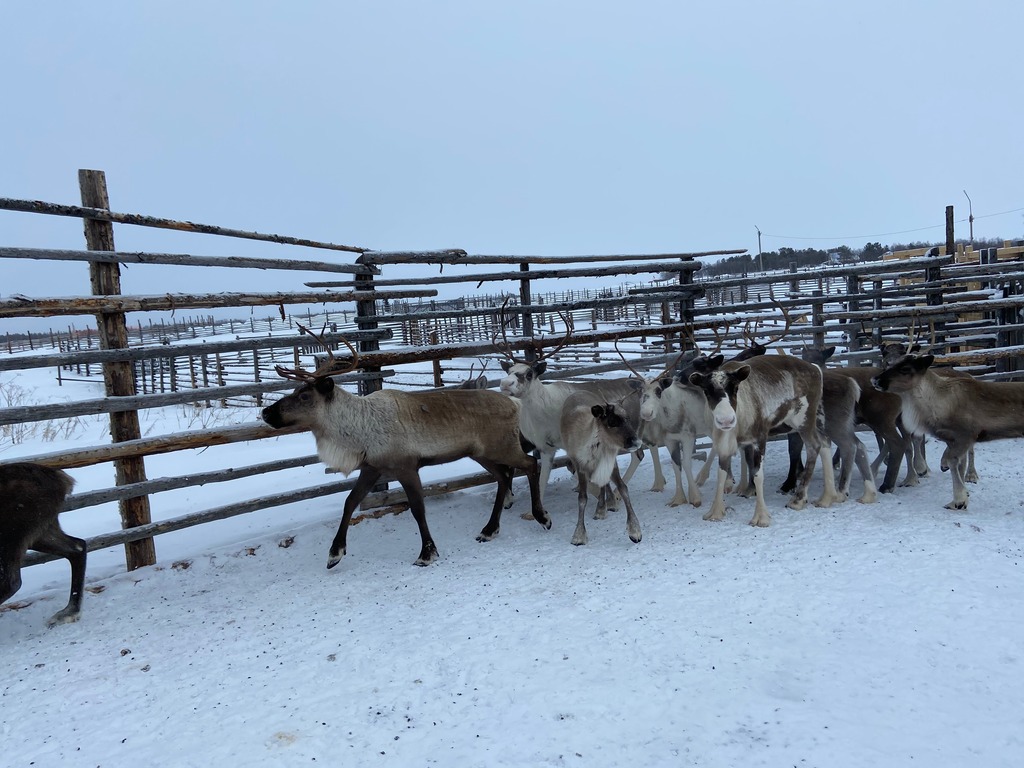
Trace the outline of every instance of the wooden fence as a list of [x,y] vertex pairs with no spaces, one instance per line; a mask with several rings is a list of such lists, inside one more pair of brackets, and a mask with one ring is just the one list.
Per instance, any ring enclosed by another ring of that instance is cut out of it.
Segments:
[[[879,262],[700,281],[700,257],[743,253],[742,249],[697,253],[561,257],[471,255],[459,250],[394,253],[110,211],[102,172],[81,170],[82,207],[0,198],[0,210],[82,218],[86,224],[86,251],[0,247],[0,259],[81,261],[90,264],[93,291],[88,295],[59,298],[17,295],[0,299],[0,320],[95,316],[96,327],[34,335],[5,330],[6,350],[19,354],[0,355],[0,374],[52,367],[58,380],[103,374],[105,397],[67,402],[0,407],[0,428],[109,413],[111,439],[102,445],[83,446],[20,458],[67,469],[111,463],[115,482],[110,487],[74,494],[67,510],[118,502],[123,529],[88,539],[89,550],[124,544],[128,569],[155,563],[154,535],[232,516],[342,492],[354,481],[336,479],[153,522],[149,498],[167,491],[236,480],[318,463],[315,454],[296,455],[252,465],[156,479],[147,478],[146,456],[275,438],[283,432],[259,425],[208,428],[156,435],[140,433],[139,414],[149,409],[189,403],[199,408],[254,406],[294,385],[273,373],[274,365],[313,367],[318,346],[297,325],[325,329],[322,340],[336,349],[344,337],[359,346],[360,371],[338,379],[364,393],[388,385],[421,388],[450,385],[466,375],[470,359],[481,364],[498,357],[492,344],[508,293],[479,290],[484,285],[512,284],[511,347],[525,352],[558,344],[570,319],[576,333],[549,365],[548,379],[594,376],[625,369],[617,354],[606,360],[607,341],[618,341],[634,367],[665,365],[677,348],[690,343],[739,344],[742,330],[778,327],[781,306],[794,322],[783,345],[840,341],[847,349],[836,357],[844,364],[868,362],[881,338],[904,339],[909,325],[927,329],[943,359],[989,378],[1015,378],[1023,343],[1024,271],[1022,248],[1013,244],[973,261],[964,255],[912,254]],[[122,295],[118,273],[122,264],[163,264],[193,271],[213,266],[342,276],[283,292]],[[333,261],[118,252],[114,247],[112,223],[282,243],[335,253]],[[153,322],[146,312],[268,307],[269,317],[218,321],[203,316],[197,324]],[[363,504],[365,515],[404,508],[402,494],[382,488]],[[486,474],[435,482],[427,495],[490,481]],[[439,299],[436,286],[455,286],[464,292],[455,299]],[[426,265],[437,266],[440,274],[425,276]],[[476,272],[481,265],[500,267],[494,271]]]

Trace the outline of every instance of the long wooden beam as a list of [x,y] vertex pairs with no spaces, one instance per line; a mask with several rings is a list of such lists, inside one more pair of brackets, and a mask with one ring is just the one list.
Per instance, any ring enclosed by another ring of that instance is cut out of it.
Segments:
[[263,270],[312,271],[334,273],[369,274],[380,275],[380,270],[372,265],[335,263],[304,260],[278,259],[251,257],[214,257],[178,254],[113,251],[87,251],[0,247],[0,258],[89,262],[94,263],[142,264],[258,269]]
[[686,260],[703,257],[726,255],[737,255],[747,253],[748,248],[710,251],[652,254],[588,255],[568,256],[469,255],[461,250],[430,252],[390,252],[366,251],[358,259],[359,263],[372,264],[443,264],[448,265],[467,264],[567,264],[584,262],[645,261],[660,259],[682,259]]
[[407,291],[374,291],[258,293],[178,294],[146,296],[113,295],[81,297],[39,298],[17,297],[0,301],[0,318],[23,317],[44,317],[138,311],[168,311],[225,307],[331,303],[432,297],[437,295],[436,288]]
[[188,221],[179,221],[136,214],[126,214],[114,212],[104,208],[64,205],[45,202],[4,198],[0,198],[0,210],[6,210],[80,218],[116,223],[232,237],[346,252],[363,253],[369,249],[274,234],[267,234],[196,223]]

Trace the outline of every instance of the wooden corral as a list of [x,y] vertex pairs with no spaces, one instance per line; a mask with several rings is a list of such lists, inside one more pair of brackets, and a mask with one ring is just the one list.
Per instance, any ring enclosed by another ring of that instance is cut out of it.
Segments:
[[[498,381],[494,337],[504,329],[510,348],[526,356],[563,343],[568,321],[576,331],[550,362],[546,379],[581,378],[626,370],[608,342],[615,341],[634,367],[665,366],[684,345],[738,347],[746,335],[780,328],[780,307],[793,323],[780,347],[837,342],[843,349],[835,358],[851,366],[872,361],[880,339],[904,340],[910,326],[924,332],[940,358],[990,378],[1013,377],[1021,348],[1024,255],[1017,245],[971,260],[924,253],[877,262],[701,281],[699,258],[745,251],[601,256],[486,256],[456,250],[395,253],[109,211],[102,172],[82,171],[82,207],[2,198],[0,210],[79,218],[88,223],[86,251],[0,247],[0,259],[82,261],[92,268],[93,291],[76,297],[8,296],[0,301],[0,322],[29,317],[51,317],[62,330],[33,335],[6,329],[0,356],[0,375],[33,369],[52,369],[56,380],[104,375],[105,397],[67,402],[0,407],[0,428],[109,413],[112,435],[107,443],[18,458],[67,469],[108,463],[113,467],[112,486],[71,496],[68,511],[117,501],[124,527],[89,539],[90,550],[124,544],[128,569],[155,562],[154,535],[210,521],[349,490],[354,481],[325,478],[324,482],[153,522],[148,499],[166,491],[235,480],[318,463],[311,444],[308,455],[178,477],[148,478],[146,456],[262,440],[282,434],[260,424],[205,428],[167,434],[139,434],[139,412],[183,403],[203,409],[242,407],[252,410],[295,386],[274,373],[274,366],[315,368],[324,349],[298,326],[315,329],[340,362],[350,357],[342,339],[358,345],[360,370],[338,380],[365,393],[384,385],[417,388],[456,385],[470,375],[468,360]],[[332,253],[329,261],[120,252],[114,246],[113,223],[275,242]],[[278,292],[122,295],[116,273],[124,265],[162,264],[199,273],[209,266],[279,271],[284,290]],[[401,493],[381,488],[362,505],[366,516],[403,508]],[[252,312],[247,319],[182,321],[181,312],[233,308]],[[491,481],[484,475],[443,480],[426,489],[428,495]],[[298,285],[298,273],[321,272],[325,279]],[[173,310],[177,319],[153,321],[147,312]],[[92,316],[96,323],[81,329],[67,323]],[[456,298],[439,298],[440,286],[456,292]]]

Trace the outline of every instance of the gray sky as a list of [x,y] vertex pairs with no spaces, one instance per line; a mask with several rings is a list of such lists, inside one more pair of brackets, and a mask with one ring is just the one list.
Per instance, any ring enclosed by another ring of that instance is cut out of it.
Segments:
[[[0,13],[0,59],[4,73],[0,196],[76,204],[78,168],[105,170],[113,209],[385,249],[461,247],[472,253],[565,254],[667,252],[756,247],[759,226],[765,250],[942,239],[944,207],[953,203],[957,220],[967,216],[966,188],[973,201],[976,238],[1024,236],[1022,65],[1019,38],[1024,25],[1024,2],[661,2],[138,2],[5,4]],[[118,226],[114,235],[119,250],[321,257],[307,251]],[[89,292],[85,266],[0,261],[0,295],[75,295]],[[80,221],[0,211],[0,245],[83,248]],[[201,289],[297,288],[279,274],[205,270]],[[129,267],[125,292],[197,290],[159,267]]]

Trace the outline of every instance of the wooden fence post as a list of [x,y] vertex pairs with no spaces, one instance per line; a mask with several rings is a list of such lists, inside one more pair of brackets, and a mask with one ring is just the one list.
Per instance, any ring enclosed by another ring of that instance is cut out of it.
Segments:
[[[377,329],[378,325],[375,319],[377,313],[375,300],[371,300],[356,302],[356,323],[358,330]],[[382,389],[382,380],[376,377],[368,378],[359,381],[358,388],[359,394],[366,395]],[[365,275],[357,275],[355,279],[355,289],[359,291],[374,291],[373,275],[367,274]],[[361,340],[357,342],[359,352],[379,351],[380,346],[377,340]],[[381,371],[379,367],[358,367],[366,373]],[[356,261],[361,264],[367,263],[360,256]]]
[[[128,335],[125,313],[102,313],[96,316],[100,337],[100,346],[104,349],[128,348]],[[79,170],[80,191],[83,206],[104,209],[110,208],[105,178],[103,171]],[[107,396],[134,396],[136,392],[130,362],[103,363],[104,384]],[[90,262],[90,277],[93,295],[116,295],[121,293],[119,264]],[[148,495],[121,500],[119,506],[123,528],[129,528],[152,523]],[[113,443],[142,438],[137,410],[110,414],[110,430]],[[83,225],[88,250],[114,251],[113,227],[110,222],[86,219]],[[128,571],[156,563],[155,546],[152,537],[124,544]],[[114,460],[116,482],[118,486],[146,481],[144,458],[140,456]]]

